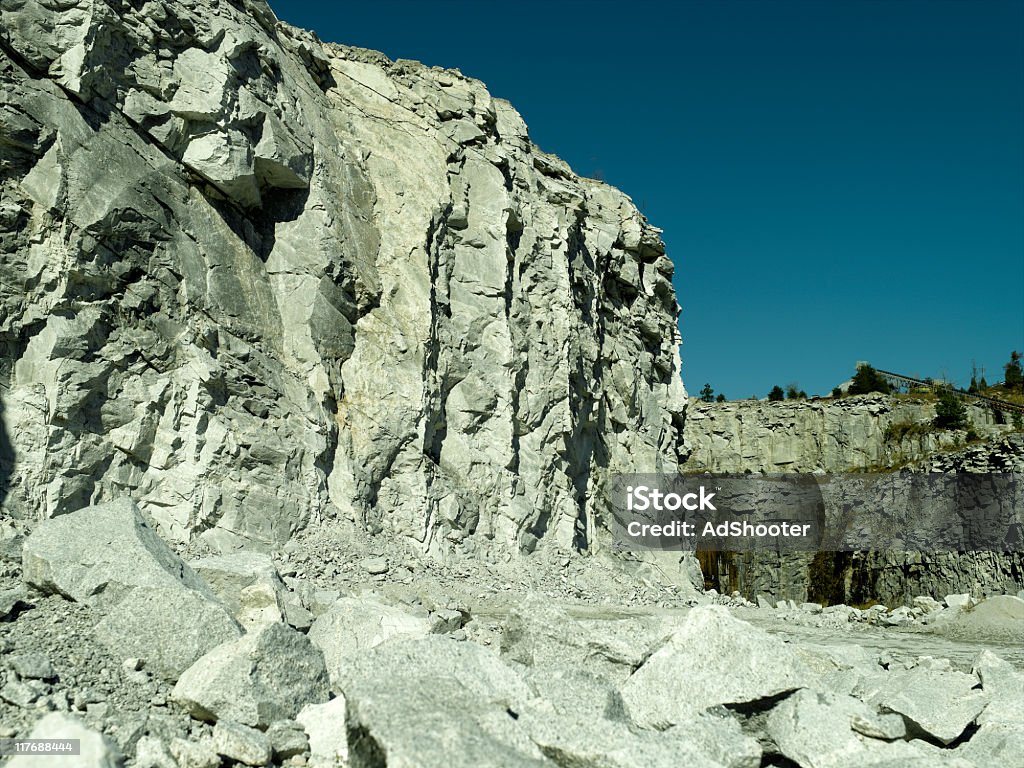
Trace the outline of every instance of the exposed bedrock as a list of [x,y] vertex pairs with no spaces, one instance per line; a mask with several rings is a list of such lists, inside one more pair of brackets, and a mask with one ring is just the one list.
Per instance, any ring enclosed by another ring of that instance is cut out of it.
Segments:
[[462,74],[333,44],[279,22],[264,2],[45,1],[0,4],[0,244],[0,366],[4,512],[23,518],[49,518],[109,499],[132,497],[165,538],[183,542],[201,534],[214,547],[277,545],[312,517],[340,514],[415,543],[425,551],[516,552],[542,546],[595,548],[603,514],[590,499],[609,471],[676,471],[683,453],[681,430],[686,398],[680,377],[672,267],[657,233],[623,193],[575,173],[533,145],[517,111]]
[[[791,472],[828,473],[884,471],[895,466],[923,472],[965,472],[1024,473],[1024,437],[1008,424],[999,424],[990,409],[968,407],[968,418],[980,442],[966,445],[967,431],[933,429],[934,403],[923,399],[870,395],[825,401],[775,403],[744,401],[716,404],[694,403],[687,414],[686,441],[692,450],[683,472]],[[703,553],[700,558],[707,580],[723,592],[739,591],[750,600],[759,595],[800,602],[909,604],[917,595],[941,599],[948,594],[971,593],[977,597],[1017,593],[1024,584],[1024,554],[1017,552],[887,552],[799,554]]]

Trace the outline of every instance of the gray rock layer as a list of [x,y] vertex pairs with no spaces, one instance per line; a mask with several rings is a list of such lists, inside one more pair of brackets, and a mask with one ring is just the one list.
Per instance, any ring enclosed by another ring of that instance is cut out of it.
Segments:
[[517,111],[462,74],[320,42],[312,35],[279,22],[262,0],[128,3],[121,0],[44,1],[0,5],[0,244],[0,374],[4,455],[14,454],[14,471],[0,479],[5,509],[17,517],[50,517],[123,494],[134,498],[168,538],[182,541],[202,532],[214,545],[279,543],[312,516],[339,513],[419,543],[425,549],[530,549],[539,542],[593,547],[602,512],[589,500],[609,470],[674,471],[679,461],[685,394],[680,379],[672,268],[657,233],[622,193],[574,172],[533,145]]
[[[893,466],[934,473],[963,472],[1024,473],[1024,437],[1005,424],[997,424],[990,409],[967,407],[968,418],[984,442],[964,446],[966,432],[928,429],[934,419],[934,403],[922,399],[876,395],[865,395],[834,400],[785,402],[741,401],[719,404],[694,402],[687,413],[686,443],[692,450],[682,469],[686,472],[842,473],[885,470]],[[927,595],[941,599],[945,594],[966,592],[978,596],[1016,593],[1024,584],[1024,552],[919,552],[881,551],[844,554],[707,553],[701,560],[710,584],[727,593],[737,590],[751,600],[760,594],[803,602],[809,599],[826,603],[860,603],[874,600],[891,604],[909,604],[916,595]]]

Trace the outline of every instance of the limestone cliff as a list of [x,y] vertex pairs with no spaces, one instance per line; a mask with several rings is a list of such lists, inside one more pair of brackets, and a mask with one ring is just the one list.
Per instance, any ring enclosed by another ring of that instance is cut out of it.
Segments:
[[610,470],[675,471],[681,458],[685,393],[681,384],[671,264],[656,231],[621,192],[583,177],[532,144],[520,114],[469,77],[364,50],[329,44],[280,22],[261,0],[73,0],[0,3],[0,326],[5,514],[52,517],[97,501],[127,495],[136,499],[166,537],[183,541],[200,534],[216,545],[280,543],[312,516],[342,514],[440,552],[448,548],[520,551],[542,543],[594,547],[601,520],[589,493]]
[[[687,442],[692,450],[683,471],[746,472],[842,472],[884,468],[920,460],[964,443],[967,430],[940,430],[926,429],[935,417],[935,401],[924,398],[882,396],[875,394],[828,400],[770,402],[762,401],[737,401],[721,403],[694,402],[687,414]],[[1010,424],[997,424],[992,410],[972,405],[967,407],[968,420],[977,434],[992,437],[1012,432]]]
[[[896,466],[931,472],[1024,472],[1024,437],[1007,424],[999,424],[990,409],[969,405],[966,415],[981,441],[965,446],[966,430],[930,430],[935,414],[934,402],[924,398],[867,395],[833,400],[773,402],[743,401],[718,404],[692,403],[687,415],[686,438],[693,451],[684,466],[684,472],[840,472],[879,471]],[[801,601],[904,604],[921,594],[940,598],[947,594],[969,592],[977,596],[1017,592],[1024,584],[1024,554],[1011,552],[884,552],[769,555],[765,554],[702,553],[700,557],[707,580],[724,591],[738,590],[752,600],[758,594]]]

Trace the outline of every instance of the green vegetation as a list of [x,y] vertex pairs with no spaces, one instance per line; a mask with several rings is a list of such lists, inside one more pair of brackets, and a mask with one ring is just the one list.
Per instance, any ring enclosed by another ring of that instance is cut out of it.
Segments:
[[932,424],[907,421],[895,422],[887,426],[884,432],[884,439],[889,442],[899,442],[908,437],[922,436],[934,432],[935,428]]
[[724,394],[720,393],[719,393],[716,398],[715,397],[716,402],[721,403],[726,401],[726,398]]
[[834,387],[831,393],[833,398],[838,399],[843,396],[843,391],[838,387]]
[[781,387],[776,384],[769,393],[768,396],[768,401],[775,402],[781,401],[785,398],[785,393]]
[[805,391],[799,389],[796,383],[792,383],[787,386],[786,393],[786,398],[789,400],[807,399],[807,395]]
[[862,394],[867,394],[873,392],[879,392],[885,394],[889,394],[891,390],[889,385],[886,381],[874,368],[869,365],[863,365],[858,368],[848,392],[853,395]]
[[967,424],[967,413],[964,405],[954,392],[947,390],[939,391],[936,409],[936,417],[934,423],[936,427],[953,430],[964,428]]
[[1005,375],[1003,388],[1010,392],[1024,392],[1024,372],[1021,361],[1022,357],[1021,353],[1014,350],[1011,354],[1010,361],[1004,367]]
[[700,393],[700,400],[709,403],[714,401],[714,391],[710,384],[706,383],[702,389]]

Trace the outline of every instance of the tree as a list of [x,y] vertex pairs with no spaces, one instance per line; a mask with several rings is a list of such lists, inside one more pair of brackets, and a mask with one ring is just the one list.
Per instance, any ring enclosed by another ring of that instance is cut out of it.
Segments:
[[787,385],[786,392],[786,398],[790,400],[795,400],[800,398],[800,391],[795,383]]
[[979,382],[979,389],[982,391],[987,390],[989,386],[984,375],[983,374]]
[[786,395],[783,390],[779,385],[775,385],[769,393],[768,396],[768,400],[772,402],[782,401]]
[[964,405],[954,392],[944,389],[939,392],[936,410],[935,426],[946,429],[961,429],[967,425],[967,413]]
[[976,377],[972,375],[970,382],[970,384],[968,388],[968,392],[972,394],[976,394],[979,390],[979,386]]
[[1012,351],[1010,360],[1004,367],[1005,374],[1004,381],[1004,385],[1007,390],[1024,390],[1024,373],[1021,362],[1022,357],[1021,353],[1017,351]]
[[718,403],[726,402],[726,398],[724,394],[720,393],[719,393],[716,398],[715,398]]
[[714,401],[714,391],[710,384],[706,383],[702,389],[700,393],[700,398],[703,402],[707,402],[709,403]]
[[839,387],[834,387],[831,394],[833,398],[838,399],[842,397],[843,393]]
[[874,368],[869,365],[862,365],[858,369],[848,390],[849,395],[866,394],[873,392],[879,392],[885,394],[889,394],[891,390],[887,382]]

